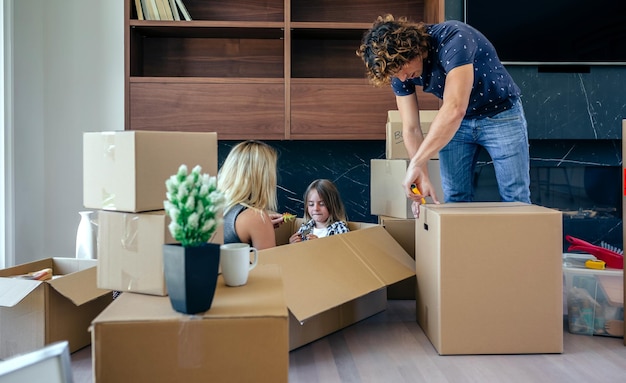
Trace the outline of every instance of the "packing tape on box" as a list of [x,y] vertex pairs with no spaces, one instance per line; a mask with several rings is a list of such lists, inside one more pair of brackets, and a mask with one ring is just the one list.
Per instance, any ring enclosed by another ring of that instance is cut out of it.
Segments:
[[[103,146],[102,150],[103,158],[110,161],[114,163],[116,155],[116,144],[115,139],[116,135],[112,132],[104,132],[103,135],[104,139],[102,141]],[[110,192],[105,189],[102,189],[101,205],[104,209],[115,210],[115,193]]]
[[115,151],[116,147],[115,136],[116,138],[115,132],[103,132],[102,134],[104,138],[102,141],[103,145],[103,154],[104,158],[109,159],[112,161],[115,161]]
[[[121,245],[123,249],[134,254],[138,254],[139,244],[139,237],[138,233],[139,229],[139,216],[135,214],[123,214],[123,224],[121,228],[123,231],[120,237],[121,239]],[[123,267],[121,277],[122,286],[126,286],[126,291],[136,291],[140,290],[140,278],[127,272]]]
[[101,205],[104,209],[111,210],[115,210],[115,193],[111,193],[104,189],[102,189]]
[[206,337],[198,336],[199,332],[196,326],[202,326],[203,315],[185,315],[179,320],[178,342],[178,366],[183,368],[192,369],[196,369],[202,367],[202,362],[207,356],[203,354],[206,347],[203,341]]
[[121,244],[123,249],[133,252],[137,252],[139,247],[138,242],[139,216],[135,214],[123,214],[123,232],[121,238]]

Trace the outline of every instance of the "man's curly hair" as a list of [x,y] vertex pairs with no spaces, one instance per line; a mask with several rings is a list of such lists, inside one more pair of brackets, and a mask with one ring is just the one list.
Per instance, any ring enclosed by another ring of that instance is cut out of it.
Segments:
[[413,59],[423,55],[430,48],[430,37],[423,22],[417,23],[409,22],[406,17],[401,17],[396,20],[390,13],[377,18],[371,29],[366,32],[356,53],[364,61],[366,68],[366,74],[372,84],[378,87],[390,84],[391,80],[402,68],[406,64]]

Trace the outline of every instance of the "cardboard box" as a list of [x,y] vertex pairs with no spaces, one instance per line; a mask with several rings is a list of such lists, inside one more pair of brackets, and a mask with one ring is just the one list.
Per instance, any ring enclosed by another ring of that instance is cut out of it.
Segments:
[[[413,261],[400,245],[379,225],[350,222],[349,226],[352,231],[348,233],[292,244],[283,245],[259,251],[259,264],[279,264],[282,269],[287,304],[290,314],[289,337],[289,348],[292,350],[350,325],[386,309],[386,287],[415,275]],[[282,225],[277,231],[277,244],[285,244],[300,225],[300,220]]]
[[[370,166],[371,177],[370,188],[370,206],[372,215],[387,216],[397,218],[414,218],[411,207],[412,201],[407,198],[402,187],[402,185],[408,165],[408,160],[398,159],[372,159]],[[440,202],[444,202],[444,197],[441,182],[439,166],[439,160],[431,159],[428,163],[429,176],[438,198]],[[430,202],[429,197],[426,201]]]
[[220,275],[214,299],[210,310],[201,315],[186,315],[173,311],[169,298],[141,294],[123,293],[104,311],[94,320],[91,328],[93,343],[93,369],[96,383],[141,382],[249,382],[287,382],[289,363],[288,340],[288,320],[280,268],[274,265],[259,265],[250,273],[247,285],[239,287],[227,287]]
[[120,291],[163,296],[167,295],[163,267],[163,244],[178,243],[172,237],[167,226],[170,220],[163,210],[153,212],[137,213],[112,212],[103,210],[99,212],[98,227],[98,261],[97,286],[102,288]]
[[439,354],[502,354],[563,353],[562,260],[562,215],[559,211],[538,206],[520,203],[486,203],[457,203],[437,205],[425,205],[416,224],[417,320]]
[[112,131],[110,132],[91,132],[83,134],[83,204],[86,208],[132,212],[138,212],[162,209],[166,191],[165,182],[169,177],[177,172],[181,164],[187,164],[189,171],[196,165],[201,165],[203,172],[213,176],[217,175],[217,133],[138,131]]
[[[416,220],[414,218],[406,219],[383,216],[378,217],[379,224],[383,226],[388,233],[398,242],[411,258],[415,259],[415,224]],[[412,277],[388,286],[387,291],[387,299],[404,300],[414,300],[416,296],[416,276]]]
[[[4,358],[41,348],[46,345],[57,341],[68,340],[71,353],[88,345],[91,341],[88,329],[91,322],[112,300],[112,291],[97,289],[96,284],[96,261],[70,258],[50,258],[0,270],[0,358]],[[45,269],[52,268],[54,277],[46,281],[38,281],[14,278],[11,277]]]
[[[386,159],[409,159],[402,135],[402,121],[399,111],[395,110],[389,110],[386,127]],[[439,110],[419,110],[421,131],[426,135],[428,132],[431,124]]]
[[564,267],[565,287],[567,300],[568,328],[570,333],[578,334],[620,337],[624,337],[624,305],[623,282],[623,270],[613,269],[597,270],[573,267]]

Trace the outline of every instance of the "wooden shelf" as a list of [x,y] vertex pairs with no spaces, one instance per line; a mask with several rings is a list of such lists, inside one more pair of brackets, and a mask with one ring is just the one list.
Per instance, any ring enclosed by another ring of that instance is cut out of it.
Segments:
[[[221,1],[183,0],[193,20],[189,21],[159,21],[137,20],[134,0],[125,0],[126,92],[126,130],[145,130],[217,131],[220,139],[385,139],[385,126],[388,109],[396,109],[395,98],[389,88],[376,89],[367,82],[363,65],[355,52],[363,35],[380,11],[380,2],[372,0],[320,0],[313,2],[306,0],[225,0]],[[434,22],[442,15],[443,0],[405,0],[386,2],[386,12]],[[422,108],[437,109],[439,102],[433,95],[418,94]]]

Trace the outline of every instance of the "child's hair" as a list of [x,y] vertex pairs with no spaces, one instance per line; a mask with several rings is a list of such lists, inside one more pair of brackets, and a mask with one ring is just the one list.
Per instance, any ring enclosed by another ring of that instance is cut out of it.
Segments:
[[234,206],[238,204],[260,211],[267,210],[275,211],[277,206],[277,162],[278,156],[276,150],[264,142],[253,140],[247,140],[236,145],[232,148],[218,174],[218,188],[224,193],[226,201],[224,213]]
[[344,206],[338,190],[334,183],[327,179],[317,179],[308,186],[304,194],[304,217],[306,221],[312,219],[308,211],[308,196],[312,190],[316,190],[320,198],[324,201],[329,213],[329,217],[326,223],[330,224],[334,222],[341,221],[347,222],[347,218]]

